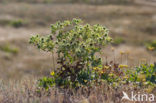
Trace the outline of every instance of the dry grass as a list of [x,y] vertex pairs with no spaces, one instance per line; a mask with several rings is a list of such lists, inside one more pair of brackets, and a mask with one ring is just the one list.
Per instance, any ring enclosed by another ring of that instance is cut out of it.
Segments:
[[[154,33],[156,21],[155,16],[156,16],[155,7],[145,6],[132,5],[126,6],[128,5],[112,5],[98,6],[81,4],[81,8],[78,4],[30,4],[18,3],[14,3],[12,4],[0,4],[0,11],[2,15],[0,17],[0,21],[3,23],[0,25],[4,26],[3,22],[2,21],[10,20],[12,21],[18,19],[22,19],[22,21],[26,23],[25,25],[27,29],[43,27],[42,28],[46,27],[55,22],[58,20],[70,19],[75,18],[81,18],[86,22],[93,24],[99,23],[104,25],[109,28],[113,37],[117,37],[122,36],[128,44],[141,45],[146,41],[150,40],[154,40],[155,36]],[[7,8],[12,8],[10,9],[5,9]]]
[[[121,85],[121,86],[117,88],[113,88],[104,83],[104,84],[90,88],[82,88],[76,91],[72,90],[63,90],[55,88],[51,88],[48,92],[43,90],[40,91],[42,92],[39,92],[36,86],[36,81],[33,77],[28,79],[28,78],[23,80],[22,82],[14,82],[12,81],[5,83],[4,84],[1,80],[0,87],[0,102],[3,103],[122,103],[120,102],[127,103],[132,103],[134,102],[125,101],[121,101],[122,95],[123,97],[122,91],[124,91],[128,93],[128,94],[132,92],[130,91],[135,91],[135,93],[141,92],[139,93],[144,93],[142,89],[140,92],[140,88],[133,88],[130,84],[128,85]],[[155,93],[154,90],[153,93]]]
[[23,0],[11,0],[13,1],[5,0],[1,0],[0,2],[3,3],[13,2],[17,2],[32,3],[47,3],[45,4],[52,3],[81,3],[94,4],[94,5],[97,4],[129,4],[134,3],[134,0],[25,0],[27,1]]

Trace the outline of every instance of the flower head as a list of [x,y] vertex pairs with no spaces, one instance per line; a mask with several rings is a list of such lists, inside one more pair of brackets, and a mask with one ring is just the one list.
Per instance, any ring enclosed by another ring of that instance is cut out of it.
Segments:
[[119,65],[119,68],[128,68],[128,65]]
[[97,67],[94,67],[93,70],[97,70]]
[[147,48],[149,49],[147,50],[153,51],[155,48],[151,46]]
[[87,80],[84,80],[85,83],[87,83]]
[[100,70],[102,71],[99,71],[100,74],[104,74],[104,71]]
[[104,66],[105,69],[109,69],[109,66]]
[[115,75],[112,73],[110,73],[109,76],[112,77]]
[[122,55],[126,53],[124,51],[120,51],[121,56]]
[[129,78],[129,77],[127,75],[122,78],[127,79]]
[[146,81],[146,75],[144,74],[139,74],[138,77],[138,79],[144,82]]
[[49,74],[52,76],[56,75],[55,74],[55,72],[53,71]]

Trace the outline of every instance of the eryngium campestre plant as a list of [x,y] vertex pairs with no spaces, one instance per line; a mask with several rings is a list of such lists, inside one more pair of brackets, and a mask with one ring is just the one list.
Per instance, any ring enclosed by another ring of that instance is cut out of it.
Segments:
[[44,36],[35,35],[30,38],[30,43],[35,45],[36,46],[40,49],[53,53],[57,53],[57,62],[60,66],[56,69],[52,68],[56,70],[52,73],[52,77],[44,78],[40,80],[40,85],[45,87],[46,88],[53,85],[68,87],[70,86],[74,87],[82,84],[90,84],[92,80],[98,79],[97,78],[97,76],[91,70],[95,67],[102,67],[102,63],[101,58],[96,57],[95,54],[100,52],[103,47],[112,40],[108,35],[108,29],[101,25],[93,25],[93,26],[88,24],[82,25],[82,20],[78,19],[74,19],[71,21],[67,21],[61,22],[59,20],[56,24],[52,24],[51,27],[51,34]]

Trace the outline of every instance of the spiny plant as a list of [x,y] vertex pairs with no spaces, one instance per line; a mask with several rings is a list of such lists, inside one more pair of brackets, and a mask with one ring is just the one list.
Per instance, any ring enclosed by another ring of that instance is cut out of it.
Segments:
[[74,19],[70,21],[65,21],[61,22],[59,21],[54,24],[51,25],[51,34],[44,36],[36,35],[31,37],[30,39],[30,43],[33,44],[38,47],[38,49],[53,53],[56,52],[57,54],[57,63],[60,65],[56,70],[51,72],[51,77],[46,77],[40,80],[40,85],[46,88],[47,88],[54,85],[61,87],[61,86],[66,87],[74,87],[78,86],[82,84],[86,85],[92,83],[90,82],[98,78],[97,77],[94,72],[92,72],[93,68],[97,67],[102,68],[102,62],[101,58],[98,58],[95,54],[100,52],[102,48],[106,45],[111,42],[112,39],[108,36],[108,29],[103,26],[98,24],[93,26],[89,24],[82,24],[83,21],[80,19]]

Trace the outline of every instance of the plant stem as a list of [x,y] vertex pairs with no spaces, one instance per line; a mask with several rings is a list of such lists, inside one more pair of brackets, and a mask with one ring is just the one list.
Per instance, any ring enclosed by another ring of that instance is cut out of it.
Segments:
[[52,55],[53,61],[53,65],[54,71],[56,69],[55,67],[55,63],[54,59],[55,61],[54,55],[54,51],[52,51]]

